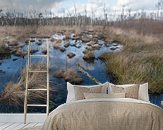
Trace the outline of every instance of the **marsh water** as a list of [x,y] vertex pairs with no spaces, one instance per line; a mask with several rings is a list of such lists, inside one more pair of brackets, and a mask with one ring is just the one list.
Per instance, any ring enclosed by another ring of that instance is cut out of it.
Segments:
[[[32,42],[32,48],[36,50],[37,50],[33,55],[41,54],[46,47],[47,42],[50,46],[50,81],[54,84],[56,92],[55,90],[54,94],[52,98],[54,100],[51,104],[51,110],[52,110],[61,104],[65,103],[67,95],[66,85],[66,81],[62,78],[57,78],[53,75],[57,70],[64,69],[64,70],[70,68],[74,69],[80,76],[83,80],[82,85],[94,85],[95,83],[89,78],[85,75],[79,71],[78,64],[79,64],[92,76],[102,83],[107,82],[105,81],[110,81],[111,77],[107,72],[106,70],[105,63],[101,60],[99,58],[100,55],[106,52],[115,52],[119,51],[124,47],[118,43],[112,43],[108,45],[102,40],[98,40],[98,44],[100,44],[101,48],[94,51],[95,57],[94,61],[92,62],[88,62],[83,59],[84,54],[83,53],[83,52],[87,46],[87,45],[80,40],[74,40],[70,39],[68,40],[64,40],[65,35],[57,33],[59,34],[54,34],[52,37],[59,40],[62,40],[61,45],[61,47],[65,49],[64,51],[58,50],[60,49],[55,49],[52,45],[52,43],[49,38],[31,38]],[[11,81],[16,83],[20,80],[21,72],[26,65],[27,60],[27,56],[23,57],[15,56],[16,55],[11,55],[11,56],[2,60],[0,60],[0,93],[4,90],[6,85]],[[10,105],[0,103],[0,113],[4,112],[8,113],[15,112],[23,112],[23,108],[21,108]],[[155,104],[161,106],[160,103],[162,99],[163,101],[163,95],[151,95],[150,97],[150,101]],[[35,63],[45,62],[46,59],[42,58],[33,58],[30,62]],[[27,46],[25,42],[21,42],[22,50],[27,53]],[[75,54],[75,56],[71,58],[70,58],[66,55],[70,53],[70,52]],[[65,42],[69,42],[70,44],[68,47],[64,48]],[[31,111],[36,112],[40,111],[38,110],[40,109],[34,109]],[[37,44],[40,43],[42,44]],[[40,110],[43,111],[45,110]]]

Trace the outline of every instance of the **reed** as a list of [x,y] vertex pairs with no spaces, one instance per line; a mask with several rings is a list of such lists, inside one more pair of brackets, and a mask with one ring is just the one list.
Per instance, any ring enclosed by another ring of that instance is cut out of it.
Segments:
[[[23,69],[20,79],[18,83],[9,82],[6,86],[4,91],[0,94],[0,102],[8,103],[8,105],[13,105],[19,107],[19,106],[22,107],[24,103],[24,97],[25,87],[26,73],[26,69],[27,68]],[[46,88],[46,82],[47,84],[46,78],[46,74],[41,73],[41,74],[36,73],[32,73],[30,76],[29,84],[29,88]],[[30,103],[45,103],[46,101],[46,92],[39,91],[37,92],[30,92],[28,98],[29,96],[28,101]],[[34,64],[30,67],[32,67],[32,69],[42,70],[45,66],[45,64]],[[51,92],[51,95],[54,90],[52,89],[53,87],[54,86],[50,85],[50,94]]]
[[159,93],[163,92],[163,45],[161,41],[161,37],[160,39],[154,37],[148,36],[135,35],[135,37],[134,37],[130,34],[124,35],[125,31],[124,33],[121,29],[122,32],[118,31],[119,33],[112,32],[111,37],[110,35],[108,36],[112,38],[112,40],[116,40],[123,44],[124,48],[122,52],[116,53],[107,53],[103,54],[100,58],[104,60],[106,63],[108,73],[112,76],[112,81],[117,84],[138,83],[150,82],[149,83],[149,87],[150,93]]

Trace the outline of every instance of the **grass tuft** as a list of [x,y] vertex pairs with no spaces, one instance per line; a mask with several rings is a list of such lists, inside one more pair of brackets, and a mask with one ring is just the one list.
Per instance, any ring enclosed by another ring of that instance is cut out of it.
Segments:
[[120,42],[124,45],[124,49],[122,52],[114,53],[106,53],[101,56],[100,55],[100,59],[103,59],[106,63],[108,73],[112,76],[112,82],[118,84],[136,83],[140,83],[149,82],[149,89],[150,93],[162,93],[163,91],[163,46],[160,39],[160,41],[154,38],[147,41],[145,37],[133,38],[132,36],[128,35],[127,36],[122,34],[112,34],[112,39],[116,40]]
[[[8,105],[13,105],[19,107],[19,106],[22,107],[24,103],[24,94],[25,90],[26,70],[25,68],[22,72],[20,80],[18,83],[15,83],[9,82],[5,88],[5,90],[1,93],[0,94],[0,102],[3,103],[8,103]],[[47,84],[46,78],[46,74],[42,73],[34,73],[30,75],[29,86],[29,88],[35,89],[40,88],[46,88],[46,82]],[[29,103],[46,103],[46,90],[45,92],[41,91],[37,91],[39,92],[29,92],[28,104]],[[30,67],[33,69],[41,70],[46,66],[43,64],[34,64]],[[50,86],[50,92],[52,92],[52,86]]]

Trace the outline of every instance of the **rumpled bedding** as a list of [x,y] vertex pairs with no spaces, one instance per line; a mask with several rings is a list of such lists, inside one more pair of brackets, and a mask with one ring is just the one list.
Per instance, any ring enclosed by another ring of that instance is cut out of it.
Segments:
[[69,103],[64,104],[60,106],[56,109],[50,113],[49,117],[46,120],[42,128],[42,130],[163,130],[163,110],[157,106],[154,105],[150,103],[134,99],[128,98],[100,98],[98,99],[90,99],[80,100]]

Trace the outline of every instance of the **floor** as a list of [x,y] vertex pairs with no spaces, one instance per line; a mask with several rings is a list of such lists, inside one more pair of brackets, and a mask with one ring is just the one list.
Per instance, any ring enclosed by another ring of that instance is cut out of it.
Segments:
[[26,123],[28,124],[20,123],[0,123],[0,130],[19,130],[25,128],[38,126],[42,126],[44,124],[42,123]]
[[14,113],[2,114],[1,112],[0,117],[0,130],[19,130],[25,128],[40,126],[42,126],[44,122],[47,117],[47,115],[45,114],[39,114],[35,113],[31,114],[27,114],[27,122],[25,125],[23,121],[24,121],[24,114],[15,114],[17,113],[13,114]]

